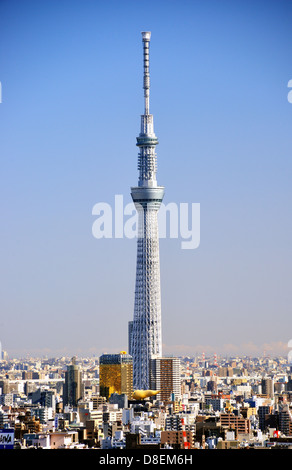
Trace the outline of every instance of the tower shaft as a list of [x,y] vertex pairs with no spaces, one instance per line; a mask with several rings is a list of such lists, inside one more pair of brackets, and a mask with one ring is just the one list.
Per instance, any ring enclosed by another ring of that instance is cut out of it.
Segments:
[[148,389],[150,383],[149,370],[151,358],[162,355],[161,314],[160,271],[158,221],[157,216],[164,194],[164,188],[157,185],[156,174],[157,166],[155,149],[158,141],[154,132],[153,117],[149,112],[150,77],[149,72],[149,56],[150,32],[142,32],[144,63],[144,79],[143,83],[145,106],[144,113],[141,117],[141,130],[136,144],[139,148],[138,163],[139,177],[137,186],[131,188],[131,195],[138,213],[138,230],[136,276],[134,312],[131,343],[131,353],[133,357],[133,383],[135,389]]

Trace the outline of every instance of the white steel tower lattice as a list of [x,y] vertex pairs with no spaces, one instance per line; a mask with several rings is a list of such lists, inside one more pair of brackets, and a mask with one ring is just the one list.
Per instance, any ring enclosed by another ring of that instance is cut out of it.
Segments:
[[134,312],[131,337],[131,353],[133,357],[133,385],[135,389],[148,389],[150,382],[149,374],[150,358],[162,356],[161,313],[159,243],[158,224],[157,216],[164,194],[164,187],[158,186],[156,178],[157,160],[155,149],[158,142],[153,125],[153,115],[149,114],[149,93],[150,89],[149,58],[150,32],[142,32],[144,68],[144,78],[143,82],[145,106],[144,113],[141,117],[141,130],[136,144],[139,148],[138,161],[139,178],[137,187],[131,187],[131,195],[138,214],[138,230],[136,276]]

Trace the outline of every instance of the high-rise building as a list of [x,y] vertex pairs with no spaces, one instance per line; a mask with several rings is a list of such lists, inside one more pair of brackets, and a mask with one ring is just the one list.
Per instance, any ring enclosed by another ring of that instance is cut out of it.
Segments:
[[268,405],[262,405],[258,407],[259,425],[259,429],[263,431],[266,429],[267,425],[267,418],[272,412],[272,406]]
[[65,373],[65,381],[63,391],[63,401],[64,405],[68,405],[71,406],[76,407],[78,402],[82,397],[82,372],[80,368],[76,363],[76,359],[74,356],[72,359],[72,364],[67,366],[67,370]]
[[133,357],[133,381],[135,389],[149,389],[149,361],[154,356],[162,357],[161,310],[160,274],[158,220],[157,216],[164,194],[164,187],[158,186],[156,178],[157,165],[156,146],[159,142],[154,132],[153,117],[149,112],[149,99],[150,85],[149,60],[150,32],[142,32],[144,67],[144,79],[143,83],[144,93],[144,113],[141,117],[141,130],[136,144],[139,148],[138,163],[139,176],[138,187],[131,187],[131,195],[138,214],[138,233],[134,313],[131,337],[131,353]]
[[99,379],[100,395],[106,397],[107,400],[112,394],[126,394],[129,399],[132,399],[133,389],[133,362],[132,357],[124,352],[119,353],[121,354],[104,354],[100,356]]
[[9,381],[8,379],[4,379],[4,378],[0,380],[0,395],[10,393],[11,385],[10,387]]
[[291,435],[292,427],[292,414],[288,404],[285,404],[279,408],[279,429],[282,433],[286,435],[286,436]]
[[150,388],[156,390],[160,390],[160,393],[156,397],[162,401],[177,401],[181,398],[180,375],[180,359],[175,357],[160,357],[151,359],[150,364]]
[[262,392],[263,394],[269,396],[267,397],[273,398],[274,396],[274,380],[271,378],[263,378],[261,382],[262,388]]

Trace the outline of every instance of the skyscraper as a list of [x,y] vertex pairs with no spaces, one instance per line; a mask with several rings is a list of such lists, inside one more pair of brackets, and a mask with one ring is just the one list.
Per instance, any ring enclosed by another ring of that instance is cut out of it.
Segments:
[[274,382],[272,378],[262,378],[261,384],[262,386],[262,392],[263,394],[269,396],[267,397],[273,398],[274,396]]
[[75,407],[77,406],[78,400],[82,398],[82,373],[79,366],[76,363],[76,359],[74,356],[72,359],[72,364],[67,366],[67,370],[65,373],[65,380],[63,392],[63,399],[64,405],[69,405]]
[[158,390],[160,391],[156,398],[162,401],[167,401],[174,400],[178,401],[181,397],[180,376],[180,359],[175,357],[159,357],[151,359],[150,364],[150,385],[151,389]]
[[113,393],[122,394],[126,394],[129,399],[132,399],[133,387],[133,362],[131,356],[122,351],[120,354],[103,354],[100,358],[99,376],[100,394],[108,399]]
[[161,316],[160,271],[158,223],[157,215],[164,195],[164,187],[158,186],[156,178],[157,165],[156,146],[159,142],[154,132],[153,117],[149,112],[150,77],[149,70],[149,51],[151,32],[142,32],[144,71],[143,83],[144,93],[144,113],[141,117],[141,130],[136,144],[139,148],[138,161],[139,178],[137,187],[131,187],[131,195],[138,214],[138,230],[136,276],[134,314],[131,335],[131,353],[133,357],[133,384],[135,389],[149,389],[149,364],[152,357],[162,355]]

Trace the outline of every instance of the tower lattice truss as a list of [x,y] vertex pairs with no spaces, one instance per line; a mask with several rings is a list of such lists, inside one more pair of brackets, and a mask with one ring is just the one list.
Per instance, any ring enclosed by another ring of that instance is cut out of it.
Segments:
[[149,372],[150,358],[162,356],[161,311],[159,243],[158,224],[158,213],[164,194],[164,188],[157,185],[156,175],[157,167],[157,160],[155,149],[158,141],[154,132],[153,117],[149,112],[149,91],[150,87],[149,64],[149,54],[150,32],[142,32],[144,55],[144,80],[143,84],[145,105],[144,113],[141,117],[141,131],[137,140],[137,146],[139,147],[138,164],[139,175],[138,186],[131,188],[131,194],[138,213],[138,230],[135,296],[133,326],[131,341],[131,353],[133,357],[133,384],[135,389],[148,389],[150,382]]

